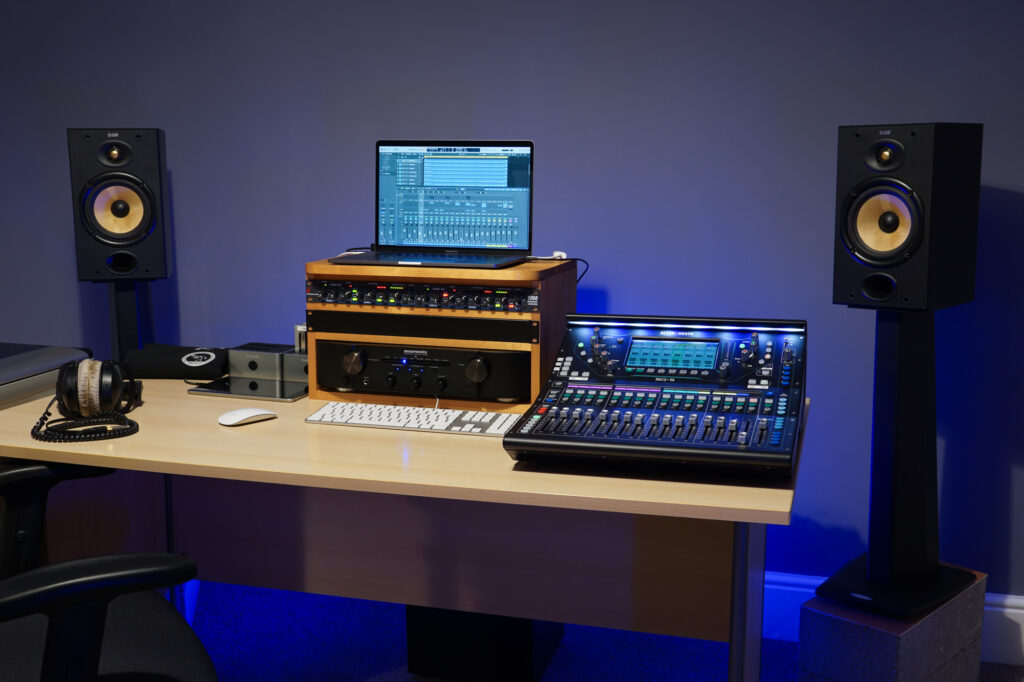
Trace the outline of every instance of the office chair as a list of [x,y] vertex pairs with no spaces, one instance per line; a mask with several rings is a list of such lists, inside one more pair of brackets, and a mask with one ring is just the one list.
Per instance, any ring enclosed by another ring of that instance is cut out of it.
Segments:
[[191,560],[172,554],[135,554],[81,559],[39,567],[45,533],[45,510],[48,491],[61,481],[113,473],[110,469],[0,458],[0,679],[11,682],[23,680],[96,680],[154,682],[217,680],[214,667],[200,641],[178,612],[154,590],[184,582],[196,576],[196,566]]

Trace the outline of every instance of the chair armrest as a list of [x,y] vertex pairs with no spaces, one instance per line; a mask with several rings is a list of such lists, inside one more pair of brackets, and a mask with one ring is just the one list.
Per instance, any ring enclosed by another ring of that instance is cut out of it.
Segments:
[[106,475],[114,473],[116,469],[62,463],[25,460],[4,457],[0,457],[0,496],[12,489],[11,486],[19,486],[28,483],[42,483],[48,486],[52,486],[61,481]]
[[157,553],[144,553],[80,559],[38,568],[0,580],[0,622],[35,613],[53,613],[88,602],[105,604],[118,595],[179,584],[195,577],[197,570],[195,563],[189,559],[178,555]]

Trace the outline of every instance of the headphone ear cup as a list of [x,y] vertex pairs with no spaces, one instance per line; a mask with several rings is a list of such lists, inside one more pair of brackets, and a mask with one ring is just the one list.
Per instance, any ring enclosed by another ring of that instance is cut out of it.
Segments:
[[99,379],[97,383],[98,411],[103,412],[113,411],[118,405],[122,388],[120,373],[118,366],[111,362],[102,362],[99,374]]
[[114,411],[125,413],[133,409],[137,383],[131,377],[130,370],[125,366],[112,362],[104,362],[101,372],[99,386],[100,408],[103,412]]
[[117,405],[115,408],[118,412],[127,413],[131,411],[141,403],[141,399],[142,385],[140,381],[134,379],[130,368],[126,366],[122,366],[123,376],[121,399],[122,404]]
[[64,418],[71,418],[79,416],[80,412],[79,407],[77,381],[78,362],[71,361],[66,363],[59,368],[56,389],[58,411]]
[[103,364],[99,361],[90,359],[79,361],[77,370],[78,404],[80,414],[85,418],[101,412],[100,386]]

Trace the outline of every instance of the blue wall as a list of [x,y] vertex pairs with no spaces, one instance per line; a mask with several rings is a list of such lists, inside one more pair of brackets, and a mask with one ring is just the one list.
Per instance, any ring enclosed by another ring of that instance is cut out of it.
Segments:
[[938,314],[943,558],[991,573],[990,591],[1024,594],[1023,457],[1014,417],[989,421],[991,405],[1016,406],[1020,387],[1018,281],[1024,185],[1021,151],[1024,104],[1017,68],[1024,63],[1024,5],[1013,3],[859,3],[516,2],[255,2],[243,3],[4,3],[0,9],[3,159],[0,203],[3,340],[91,346],[107,354],[106,286],[76,282],[65,129],[69,127],[162,127],[166,132],[176,240],[176,275],[153,286],[161,341],[228,346],[254,340],[290,342],[292,325],[303,320],[303,264],[372,239],[373,143],[378,138],[528,138],[536,141],[535,252],[562,250],[591,262],[580,296],[583,310],[641,314],[794,317],[810,321],[809,397],[813,398],[793,525],[769,533],[769,569],[826,576],[865,547],[874,314],[830,304],[837,125],[945,120],[982,122],[986,125],[977,300]]

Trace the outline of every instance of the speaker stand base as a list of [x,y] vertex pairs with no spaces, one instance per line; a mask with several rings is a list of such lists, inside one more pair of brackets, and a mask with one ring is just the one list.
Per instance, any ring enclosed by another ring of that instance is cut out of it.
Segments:
[[882,584],[868,580],[866,576],[867,558],[866,554],[853,559],[816,589],[816,594],[864,610],[902,620],[910,620],[947,601],[961,592],[976,579],[976,575],[970,571],[946,564],[939,564],[934,575],[902,584]]

